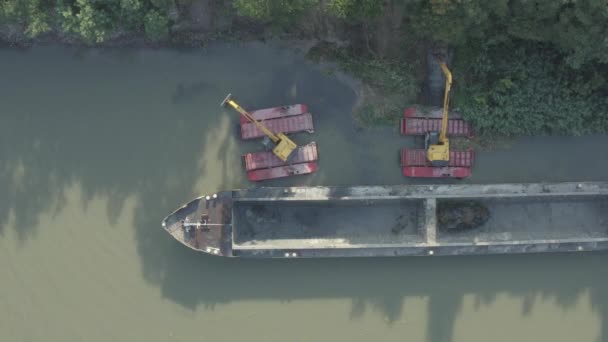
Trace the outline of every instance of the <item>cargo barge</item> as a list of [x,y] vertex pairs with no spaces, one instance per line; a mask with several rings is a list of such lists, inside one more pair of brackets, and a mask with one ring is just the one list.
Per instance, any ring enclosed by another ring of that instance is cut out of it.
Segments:
[[230,257],[267,257],[272,258],[473,255],[554,252],[594,251],[608,249],[608,182],[588,182],[584,183],[552,183],[465,185],[406,185],[384,186],[260,188],[226,191],[198,197],[175,211],[162,221],[163,228],[178,241],[192,249],[214,255]]

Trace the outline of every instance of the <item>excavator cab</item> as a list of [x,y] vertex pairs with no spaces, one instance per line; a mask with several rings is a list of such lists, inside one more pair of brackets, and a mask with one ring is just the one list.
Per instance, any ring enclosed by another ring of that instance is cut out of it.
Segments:
[[449,140],[445,139],[442,143],[439,138],[440,134],[437,132],[428,132],[425,136],[425,148],[427,152],[427,158],[430,162],[432,167],[441,167],[448,166],[449,164],[450,155]]
[[283,133],[277,133],[276,135],[279,139],[272,151],[278,158],[285,162],[289,160],[292,155],[292,153],[297,147],[297,145]]

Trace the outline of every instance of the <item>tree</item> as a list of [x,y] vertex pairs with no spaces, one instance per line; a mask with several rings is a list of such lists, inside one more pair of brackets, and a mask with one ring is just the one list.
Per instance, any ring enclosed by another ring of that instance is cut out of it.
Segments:
[[374,0],[332,0],[327,3],[327,6],[329,13],[339,18],[354,21],[361,21],[375,17],[381,14],[382,10],[382,1]]
[[88,43],[101,43],[105,41],[110,31],[112,22],[110,14],[103,8],[97,0],[76,0],[73,6],[60,4],[58,6],[58,11],[60,15],[60,20],[64,31],[74,33],[78,35]]
[[503,32],[501,27],[508,14],[508,0],[495,0],[491,1],[477,0],[465,0],[461,1],[451,0],[432,0],[430,1],[416,1],[407,4],[406,10],[410,27],[414,34],[453,46],[466,46],[470,40],[482,39],[488,36],[489,32],[497,38]]
[[119,13],[119,20],[122,25],[128,29],[132,30],[136,30],[141,28],[143,23],[144,13],[144,2],[141,0],[120,0]]
[[608,63],[608,6],[605,0],[581,0],[574,2],[542,1],[530,2],[519,0],[513,3],[511,7],[511,18],[508,23],[508,31],[511,36],[526,40],[541,42],[549,42],[559,49],[566,57],[566,61],[570,67],[577,69],[590,62]]
[[234,5],[239,15],[245,16],[257,19],[271,25],[276,28],[287,29],[296,22],[298,22],[299,16],[308,10],[319,5],[319,0],[235,0]]
[[161,15],[158,10],[152,9],[146,15],[144,19],[144,27],[146,35],[149,39],[156,41],[161,40],[167,38],[168,34],[168,20],[167,16]]
[[50,31],[51,29],[47,12],[47,6],[44,5],[41,0],[5,0],[0,5],[0,18],[4,21],[12,22],[22,25],[25,33],[28,37],[33,38],[43,33]]

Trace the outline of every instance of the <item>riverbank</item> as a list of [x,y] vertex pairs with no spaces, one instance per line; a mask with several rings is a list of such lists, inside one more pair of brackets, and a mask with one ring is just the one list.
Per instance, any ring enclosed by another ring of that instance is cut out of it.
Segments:
[[304,10],[283,6],[290,16],[283,22],[277,22],[267,17],[255,17],[252,7],[261,5],[236,0],[148,0],[108,1],[105,6],[88,0],[65,0],[52,5],[40,4],[33,4],[29,7],[17,0],[7,0],[6,4],[0,7],[0,41],[7,45],[22,47],[51,42],[79,46],[112,47],[174,47],[183,48],[203,46],[212,41],[244,41],[278,39],[286,40],[301,39],[315,39],[335,42],[344,41],[350,36],[357,36],[357,31],[347,32],[348,24],[333,14],[324,12],[323,7],[313,8],[302,16],[294,17],[295,12]]
[[[290,6],[264,8],[257,2],[196,0],[188,1],[160,1],[134,0],[127,5],[100,7],[86,1],[69,2],[53,7],[40,7],[38,12],[13,13],[17,20],[0,23],[0,39],[5,45],[23,48],[44,44],[59,43],[75,47],[128,48],[200,48],[219,42],[283,41],[307,53],[311,51],[311,60],[321,64],[333,64],[332,71],[351,74],[362,81],[352,87],[360,99],[355,106],[353,118],[359,127],[368,127],[395,123],[405,105],[416,102],[420,79],[413,81],[409,68],[398,68],[395,49],[386,49],[393,37],[380,37],[372,41],[362,29],[360,21],[350,22],[342,7],[332,5],[331,1],[326,4],[316,4],[305,10],[304,1],[294,1]],[[151,32],[147,19],[149,13],[156,13],[160,15],[156,23],[165,27],[157,32]],[[389,61],[371,54],[372,46],[380,46],[393,56]],[[113,18],[111,22],[96,20],[104,17]],[[85,21],[84,15],[90,15],[89,21]]]
[[[430,51],[438,47],[446,48],[448,63],[454,77],[452,107],[473,124],[477,137],[504,137],[595,134],[608,132],[608,59],[594,43],[593,33],[572,38],[573,24],[532,16],[519,9],[530,4],[510,4],[498,14],[494,8],[476,8],[474,4],[447,6],[423,2],[401,3],[396,1],[294,0],[284,3],[271,0],[242,1],[238,0],[213,1],[209,0],[144,0],[110,1],[105,5],[89,0],[68,0],[45,6],[39,4],[26,7],[17,0],[10,0],[1,9],[0,34],[9,45],[22,46],[52,42],[81,46],[118,47],[192,48],[208,46],[211,42],[290,40],[304,40],[317,42],[308,55],[316,62],[328,61],[337,64],[339,69],[360,79],[364,83],[359,94],[362,99],[354,114],[355,123],[361,127],[395,125],[403,109],[413,104],[440,105],[442,82],[440,73],[432,67]],[[590,15],[585,32],[601,32],[608,20],[602,20],[603,14],[591,6],[576,8],[580,15]],[[556,17],[573,9],[565,6],[552,6]],[[552,26],[564,35],[546,35],[543,28]],[[521,32],[521,22],[531,23],[530,32]],[[471,18],[470,13],[486,14]],[[588,40],[595,48],[586,47]]]
[[[147,38],[144,32],[134,32],[122,31],[116,32],[102,41],[92,43],[72,34],[67,34],[56,28],[51,31],[32,38],[27,37],[22,33],[15,33],[16,29],[5,26],[0,30],[0,44],[5,47],[26,48],[39,45],[58,44],[75,47],[92,48],[199,48],[218,41],[263,41],[273,38],[272,35],[266,34],[256,25],[242,22],[234,26],[229,30],[219,31],[202,31],[186,23],[180,25],[178,30],[173,32],[162,40],[151,40]],[[286,39],[298,38],[296,36],[291,36]]]

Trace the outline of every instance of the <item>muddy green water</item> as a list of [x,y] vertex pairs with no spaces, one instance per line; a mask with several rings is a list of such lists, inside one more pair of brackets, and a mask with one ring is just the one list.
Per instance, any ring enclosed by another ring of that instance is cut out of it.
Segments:
[[[235,137],[238,116],[217,106],[229,91],[239,98],[243,106],[250,109],[289,103],[309,103],[318,132],[296,137],[300,143],[314,138],[319,144],[322,169],[313,176],[276,181],[270,185],[398,184],[409,181],[400,175],[396,151],[410,142],[391,129],[356,132],[349,117],[356,97],[350,87],[306,62],[297,51],[259,44],[213,46],[203,50],[80,50],[61,47],[41,47],[25,51],[0,50],[0,313],[0,341],[436,341],[608,341],[608,282],[607,254],[545,255],[480,257],[316,260],[228,260],[195,253],[174,242],[160,229],[161,218],[194,196],[223,189],[249,186],[243,175],[239,154],[259,147],[254,143],[241,144]],[[608,180],[607,137],[525,139],[507,148],[480,154],[471,182]]]

